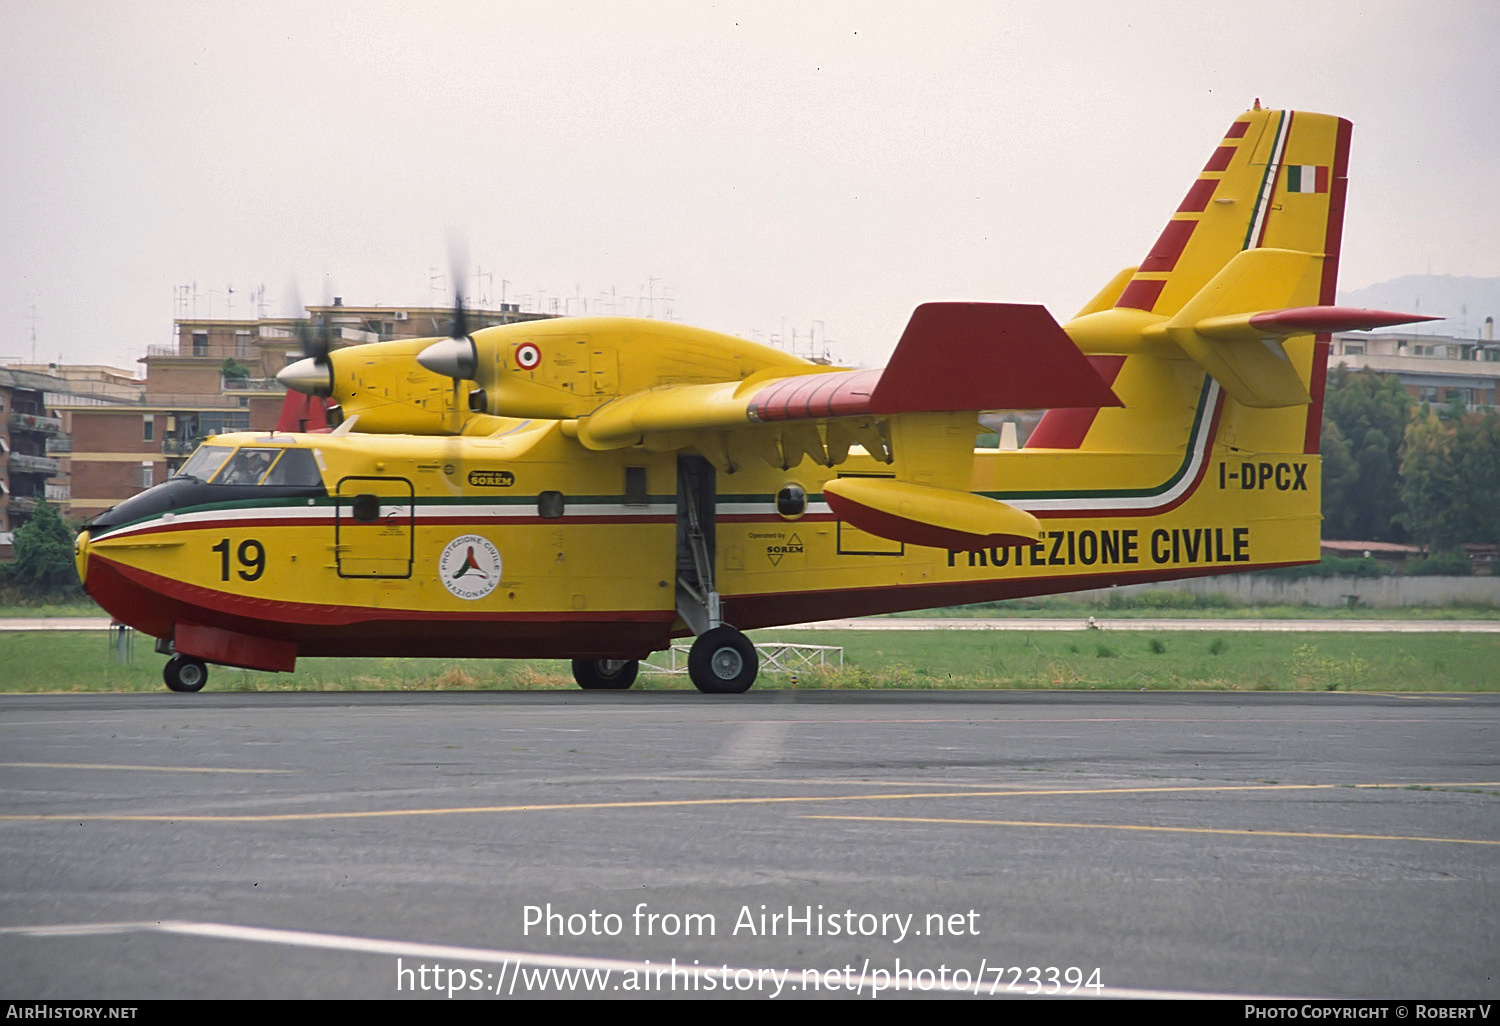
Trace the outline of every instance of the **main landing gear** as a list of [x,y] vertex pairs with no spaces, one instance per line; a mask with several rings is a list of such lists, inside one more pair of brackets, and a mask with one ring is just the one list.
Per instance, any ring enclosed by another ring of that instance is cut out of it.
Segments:
[[[720,625],[705,632],[694,641],[688,655],[688,672],[693,683],[703,693],[734,694],[746,692],[755,681],[758,670],[758,656],[754,646],[744,634],[730,626]],[[631,687],[639,672],[639,660],[575,659],[571,663],[574,679],[584,690],[623,690]]]
[[689,652],[688,667],[691,680],[701,692],[719,694],[742,693],[748,690],[755,681],[758,670],[758,657],[755,647],[743,633],[728,625],[719,625],[701,634],[694,642]]
[[622,690],[630,688],[638,675],[639,660],[585,659],[573,659],[572,670],[575,680],[581,688],[588,690]]
[[176,692],[196,692],[201,690],[207,682],[208,672],[206,663],[198,659],[178,654],[172,656],[164,666],[163,671],[164,682],[169,689]]

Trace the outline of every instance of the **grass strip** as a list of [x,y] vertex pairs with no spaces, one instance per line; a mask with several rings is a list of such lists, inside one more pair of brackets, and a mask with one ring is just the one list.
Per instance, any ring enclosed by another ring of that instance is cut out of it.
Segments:
[[[753,632],[754,641],[843,646],[843,666],[794,674],[762,673],[757,688],[914,689],[1054,689],[1423,692],[1488,692],[1500,690],[1500,636],[1489,634],[1371,634],[1243,632],[975,631],[767,631]],[[277,674],[212,666],[208,690],[255,691],[478,690],[574,689],[567,661],[374,658],[301,659],[294,674]],[[105,632],[0,632],[0,693],[164,691],[160,673],[164,658],[152,652],[150,638],[135,637],[131,662],[119,663]],[[687,677],[642,673],[637,689],[692,689]]]

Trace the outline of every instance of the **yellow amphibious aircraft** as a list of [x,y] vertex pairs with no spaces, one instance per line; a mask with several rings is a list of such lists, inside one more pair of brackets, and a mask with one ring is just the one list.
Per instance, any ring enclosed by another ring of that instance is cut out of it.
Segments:
[[[1319,442],[1327,332],[1423,319],[1334,306],[1351,125],[1330,116],[1257,107],[1235,119],[1140,266],[1123,271],[1063,327],[1038,305],[933,302],[916,309],[886,369],[829,369],[752,342],[665,322],[567,317],[465,331],[460,305],[453,337],[311,350],[279,376],[288,387],[338,402],[344,419],[332,433],[232,433],[209,439],[175,477],[98,516],[79,537],[76,561],[89,593],[119,621],[159,638],[169,688],[201,689],[208,663],[289,671],[299,656],[563,657],[583,688],[629,688],[642,658],[691,633],[690,678],[705,692],[742,692],[754,682],[758,659],[743,630],[807,621],[1311,562],[1319,559]],[[978,410],[1048,409],[1023,450],[975,450]]]

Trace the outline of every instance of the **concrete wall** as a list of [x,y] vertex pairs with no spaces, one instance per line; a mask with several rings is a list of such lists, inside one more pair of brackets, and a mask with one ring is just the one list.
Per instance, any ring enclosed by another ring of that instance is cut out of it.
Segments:
[[1268,575],[1245,574],[1210,577],[1075,593],[1074,597],[1084,601],[1107,603],[1111,594],[1128,595],[1149,592],[1175,592],[1196,595],[1225,595],[1237,602],[1252,605],[1304,605],[1326,608],[1350,606],[1352,595],[1359,606],[1373,608],[1396,608],[1413,606],[1484,605],[1500,607],[1500,576],[1477,577],[1395,576],[1375,578],[1337,577],[1311,577],[1295,580]]

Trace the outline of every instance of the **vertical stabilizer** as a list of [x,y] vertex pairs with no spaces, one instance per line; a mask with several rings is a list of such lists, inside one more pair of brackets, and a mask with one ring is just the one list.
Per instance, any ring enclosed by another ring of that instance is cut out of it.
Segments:
[[1036,434],[1047,447],[1093,449],[1174,448],[1187,444],[1208,389],[1217,405],[1279,409],[1273,440],[1264,436],[1257,444],[1289,445],[1295,432],[1297,451],[1316,442],[1328,338],[1262,315],[1292,308],[1329,307],[1334,299],[1351,130],[1350,122],[1331,115],[1255,108],[1234,119],[1143,260],[1120,289],[1118,278],[1065,327],[1073,341],[1096,361],[1120,360],[1112,385],[1125,410],[1049,411]]

